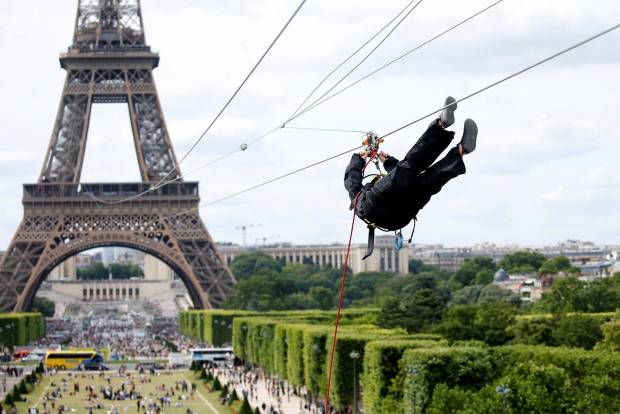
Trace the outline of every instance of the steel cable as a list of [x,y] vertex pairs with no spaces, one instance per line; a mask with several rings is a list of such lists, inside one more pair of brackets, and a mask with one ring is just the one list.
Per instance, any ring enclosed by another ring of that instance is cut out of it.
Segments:
[[[571,46],[553,54],[526,67],[500,79],[463,97],[456,100],[457,103],[462,102],[520,75],[586,44],[620,28],[620,24],[617,24],[605,30],[583,40]],[[227,196],[199,205],[199,206],[168,217],[173,217],[197,210],[202,207],[206,207],[211,206],[248,192],[288,177],[314,167],[362,148],[364,146],[358,146],[305,166],[258,184],[236,192]],[[452,102],[450,105],[446,105],[397,128],[381,136],[384,138],[388,137],[425,119],[453,104]]]

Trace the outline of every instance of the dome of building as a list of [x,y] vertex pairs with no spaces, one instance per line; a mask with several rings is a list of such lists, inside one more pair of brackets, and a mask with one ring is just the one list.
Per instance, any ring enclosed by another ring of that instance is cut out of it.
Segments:
[[501,282],[505,281],[509,279],[509,276],[507,272],[503,269],[499,269],[494,275],[494,282]]

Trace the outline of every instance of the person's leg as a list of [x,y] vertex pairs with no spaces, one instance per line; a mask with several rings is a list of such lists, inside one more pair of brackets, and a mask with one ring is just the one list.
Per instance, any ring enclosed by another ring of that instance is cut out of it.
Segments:
[[447,182],[456,177],[465,173],[466,169],[458,145],[449,151],[446,156],[419,175],[417,179],[411,185],[410,190],[414,192],[413,197],[416,203],[416,209],[421,209],[426,205],[432,196],[438,193]]
[[408,152],[404,158],[398,163],[397,168],[401,170],[404,174],[410,177],[416,176],[431,166],[437,158],[450,144],[454,137],[454,132],[443,129],[437,120],[429,127],[416,143]]

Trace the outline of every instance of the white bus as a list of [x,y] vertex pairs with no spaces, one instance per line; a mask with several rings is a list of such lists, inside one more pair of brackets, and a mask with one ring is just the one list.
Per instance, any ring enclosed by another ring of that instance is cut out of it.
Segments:
[[233,354],[233,350],[230,346],[226,348],[194,348],[190,349],[191,355],[191,360],[201,362],[210,362],[219,365],[232,365],[234,358]]

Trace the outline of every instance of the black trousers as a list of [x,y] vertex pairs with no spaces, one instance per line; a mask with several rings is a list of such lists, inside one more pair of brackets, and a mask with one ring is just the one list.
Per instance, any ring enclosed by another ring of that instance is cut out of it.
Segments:
[[442,159],[434,163],[442,152],[449,146],[454,137],[454,132],[446,130],[433,123],[424,133],[401,161],[384,177],[375,184],[366,194],[360,206],[363,215],[379,226],[389,229],[398,229],[408,224],[429,201],[433,195],[437,194],[448,181],[466,172],[466,168],[456,146],[452,148]]
[[466,172],[466,169],[457,147],[453,147],[441,160],[433,164],[439,156],[450,144],[454,137],[454,132],[446,130],[433,123],[425,132],[397,165],[392,181],[392,190],[396,196],[407,197],[411,195],[422,204],[415,207],[421,208],[428,202],[433,195],[437,194],[448,181]]

